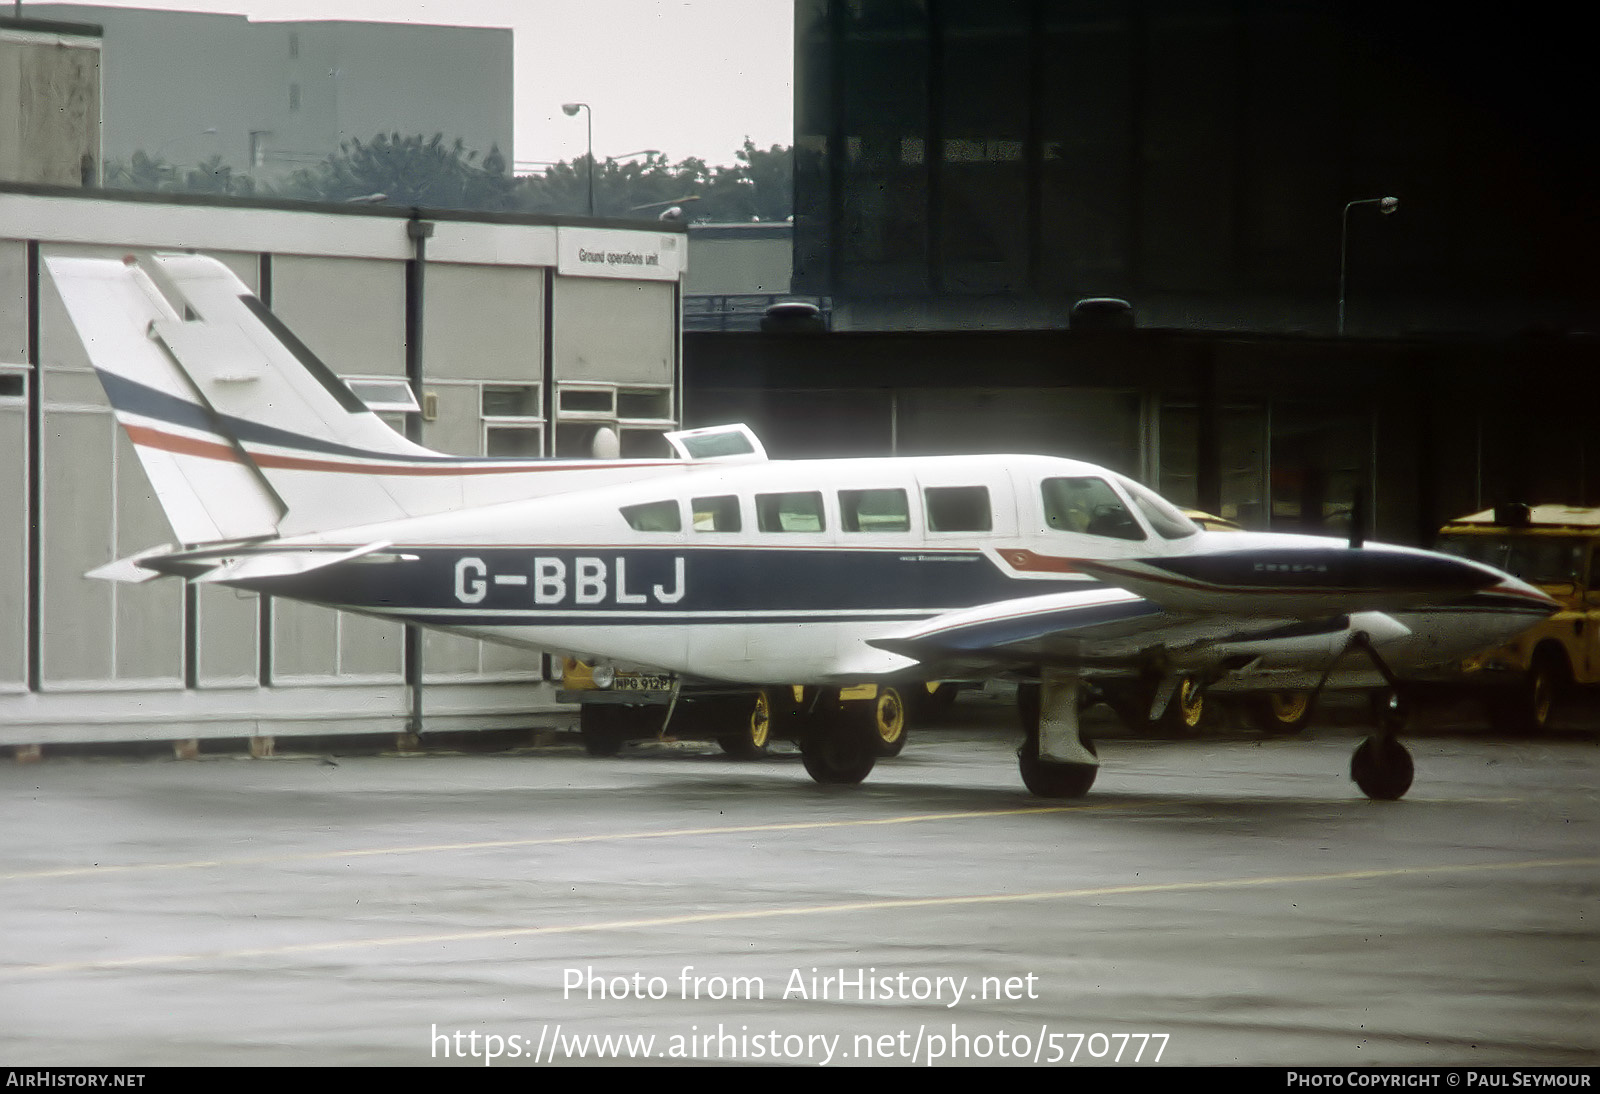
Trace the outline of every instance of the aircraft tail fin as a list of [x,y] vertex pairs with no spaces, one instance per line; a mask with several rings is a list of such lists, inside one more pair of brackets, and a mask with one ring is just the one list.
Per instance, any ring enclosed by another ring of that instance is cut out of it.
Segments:
[[727,427],[734,439],[693,438],[708,451],[680,450],[681,458],[593,459],[451,456],[412,443],[376,415],[220,261],[195,254],[166,254],[139,261],[49,256],[48,267],[121,424],[131,438],[181,544],[313,534],[681,472],[689,462],[716,458],[725,444],[737,459],[761,458],[759,443],[742,427]]
[[[51,274],[117,415],[135,447],[180,541],[189,543],[297,534],[436,512],[460,501],[441,479],[462,462],[410,442],[379,418],[222,263],[201,255],[177,254],[150,258],[148,272],[130,260],[48,257]],[[434,477],[427,495],[384,481],[387,475]]]
[[130,264],[99,259],[51,257],[47,261],[57,287],[107,393],[117,419],[129,437],[174,532],[183,544],[253,538],[274,534],[286,507],[222,425],[213,409],[155,333],[182,327],[183,318],[143,272]]

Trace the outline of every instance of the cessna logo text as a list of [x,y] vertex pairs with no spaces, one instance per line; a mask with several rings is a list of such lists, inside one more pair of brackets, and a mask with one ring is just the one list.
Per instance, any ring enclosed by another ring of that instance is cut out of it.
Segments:
[[462,604],[479,604],[489,596],[490,588],[507,586],[530,589],[532,603],[539,605],[618,605],[675,604],[682,600],[686,591],[684,557],[674,557],[670,581],[652,582],[645,575],[630,574],[626,557],[579,556],[569,559],[535,556],[530,571],[495,572],[479,557],[460,557],[454,568],[454,596]]

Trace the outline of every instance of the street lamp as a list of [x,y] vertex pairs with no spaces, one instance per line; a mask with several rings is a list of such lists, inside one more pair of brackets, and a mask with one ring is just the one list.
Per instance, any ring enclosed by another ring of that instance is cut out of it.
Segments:
[[1341,255],[1337,333],[1342,336],[1344,334],[1345,320],[1346,272],[1348,215],[1351,208],[1358,205],[1377,205],[1381,214],[1386,216],[1395,212],[1399,204],[1398,198],[1391,196],[1385,196],[1380,198],[1360,199],[1349,202],[1343,208],[1341,231]]
[[592,218],[595,214],[594,197],[594,161],[592,137],[592,108],[586,103],[573,102],[562,104],[562,111],[569,116],[575,116],[580,108],[586,112],[586,119],[588,151],[588,213]]

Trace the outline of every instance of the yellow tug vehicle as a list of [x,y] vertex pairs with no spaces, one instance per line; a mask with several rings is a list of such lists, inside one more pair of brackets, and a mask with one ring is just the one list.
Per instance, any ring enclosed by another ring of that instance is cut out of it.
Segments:
[[1547,729],[1557,705],[1578,687],[1600,683],[1600,572],[1596,568],[1596,548],[1600,543],[1600,509],[1551,504],[1508,504],[1459,518],[1442,526],[1436,550],[1495,566],[1525,581],[1557,600],[1563,607],[1503,646],[1473,657],[1462,665],[1471,692],[1485,703],[1493,727],[1506,732],[1533,733]]

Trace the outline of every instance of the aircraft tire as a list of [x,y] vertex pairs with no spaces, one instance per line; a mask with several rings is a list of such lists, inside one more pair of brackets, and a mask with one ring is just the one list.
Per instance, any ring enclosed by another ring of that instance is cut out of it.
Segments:
[[1409,751],[1397,740],[1391,737],[1369,736],[1363,740],[1352,756],[1351,777],[1366,796],[1375,800],[1393,801],[1402,797],[1412,785],[1414,774],[1414,765]]
[[[1039,685],[1028,683],[1018,687],[1018,709],[1024,732],[1024,741],[1017,751],[1019,772],[1026,788],[1035,796],[1056,799],[1080,798],[1086,795],[1093,785],[1099,770],[1098,765],[1050,762],[1039,757],[1039,725],[1041,706]],[[1080,731],[1079,739],[1091,754],[1098,755],[1094,742],[1082,736]]]
[[594,757],[612,757],[620,753],[626,738],[626,708],[609,704],[587,703],[580,707],[580,733],[586,753]]
[[814,781],[823,785],[854,785],[864,780],[873,768],[878,757],[878,739],[868,723],[861,719],[847,717],[819,715],[815,722],[800,738],[800,747],[803,764]]
[[1246,718],[1255,729],[1267,736],[1286,736],[1300,733],[1309,723],[1314,712],[1314,702],[1310,692],[1275,692],[1247,697],[1244,706]]
[[[1084,797],[1092,787],[1099,770],[1098,765],[1048,762],[1038,756],[1038,739],[1036,730],[1028,735],[1018,752],[1019,771],[1025,786],[1035,796],[1054,799],[1070,799]],[[1086,739],[1082,742],[1091,753],[1098,753],[1092,741]]]
[[726,733],[717,738],[718,746],[730,757],[743,760],[758,759],[766,754],[772,728],[774,703],[770,693],[764,690],[756,693],[754,697],[736,706],[733,721],[737,727],[735,731]]

